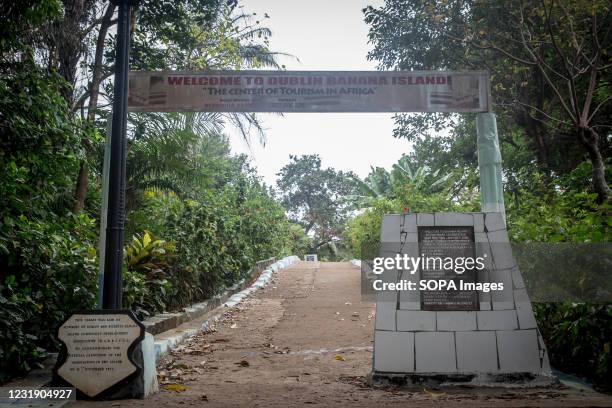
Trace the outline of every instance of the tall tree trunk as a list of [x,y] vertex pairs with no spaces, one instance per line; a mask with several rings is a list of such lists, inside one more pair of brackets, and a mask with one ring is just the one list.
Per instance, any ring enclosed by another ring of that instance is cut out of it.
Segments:
[[599,146],[599,135],[591,128],[586,128],[582,127],[579,131],[581,141],[588,153],[592,164],[592,181],[593,187],[598,196],[598,201],[602,203],[610,199],[611,191],[607,183],[605,175],[605,166]]
[[[100,26],[96,43],[96,47],[93,67],[87,116],[89,122],[93,124],[97,107],[99,95],[99,90],[103,76],[103,59],[105,42],[109,27],[112,25],[112,19],[115,9],[115,5],[111,2],[107,7]],[[88,189],[88,178],[89,172],[86,160],[82,160],[76,182],[75,195],[75,201],[73,211],[77,215],[84,207]]]

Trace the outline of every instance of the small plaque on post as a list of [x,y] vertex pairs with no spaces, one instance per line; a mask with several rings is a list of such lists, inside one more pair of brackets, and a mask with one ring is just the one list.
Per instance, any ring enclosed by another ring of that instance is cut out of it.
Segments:
[[60,378],[70,384],[87,397],[94,398],[101,396],[108,390],[138,375],[142,368],[134,360],[134,350],[144,337],[144,327],[130,311],[101,311],[77,312],[70,316],[60,327],[58,331],[58,338],[64,345],[54,372]]

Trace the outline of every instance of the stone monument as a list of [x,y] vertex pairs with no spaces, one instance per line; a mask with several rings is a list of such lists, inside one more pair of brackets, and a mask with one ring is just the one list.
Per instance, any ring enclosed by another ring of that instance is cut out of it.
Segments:
[[[413,257],[452,257],[473,255],[484,260],[482,269],[467,271],[461,274],[422,266],[414,273],[401,269],[385,270],[381,276],[385,282],[412,281],[417,290],[382,291],[377,293],[372,381],[377,382],[389,381],[402,384],[413,384],[425,382],[446,383],[466,382],[479,383],[553,381],[545,345],[539,332],[521,274],[513,258],[502,213],[490,213],[411,213],[400,215],[386,215],[382,219],[380,257],[394,257],[398,254]],[[459,289],[459,282],[503,285],[503,290],[441,290],[418,290],[420,280],[455,280]]]

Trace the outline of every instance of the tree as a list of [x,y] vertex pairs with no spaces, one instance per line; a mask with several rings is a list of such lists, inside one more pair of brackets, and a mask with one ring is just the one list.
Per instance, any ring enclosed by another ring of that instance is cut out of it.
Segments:
[[[365,8],[366,23],[371,24],[370,39],[375,46],[368,58],[379,60],[382,68],[417,69],[487,69],[491,71],[493,96],[499,118],[502,142],[516,148],[525,147],[531,150],[540,170],[552,175],[568,173],[587,157],[592,166],[592,187],[603,201],[611,195],[605,176],[605,162],[609,155],[612,108],[610,101],[610,32],[612,24],[611,5],[605,1],[536,0],[515,2],[494,2],[451,0],[441,2],[430,0],[387,0],[384,8]],[[396,136],[419,139],[429,126],[439,129],[464,120],[452,115],[431,115],[397,116]]]
[[349,197],[355,194],[356,190],[353,181],[355,175],[350,172],[338,171],[332,168],[321,168],[321,158],[317,155],[304,155],[300,157],[290,155],[290,163],[284,166],[278,174],[277,187],[281,197],[283,205],[288,212],[290,219],[302,225],[306,233],[315,236],[314,250],[329,243],[334,239],[339,237],[350,214],[351,207]]
[[402,155],[398,162],[394,164],[390,172],[385,169],[380,167],[372,168],[369,174],[363,181],[356,177],[354,181],[361,194],[355,197],[357,205],[362,208],[375,204],[378,199],[385,198],[393,199],[403,194],[406,188],[422,193],[433,193],[441,190],[445,187],[451,184],[453,173],[448,173],[440,176],[440,168],[433,171],[428,167],[424,165],[413,170],[410,156]]

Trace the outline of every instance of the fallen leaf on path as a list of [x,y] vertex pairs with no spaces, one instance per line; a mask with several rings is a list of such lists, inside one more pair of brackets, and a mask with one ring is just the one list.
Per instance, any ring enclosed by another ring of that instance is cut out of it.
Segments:
[[336,355],[334,358],[335,360],[340,361],[345,361],[345,358],[341,355]]
[[425,388],[424,387],[424,391],[429,397],[434,398],[438,398],[443,396],[447,396],[445,392],[436,392],[430,391]]
[[167,391],[182,392],[187,390],[187,387],[183,385],[179,384],[168,384],[163,387],[163,389],[167,390]]

